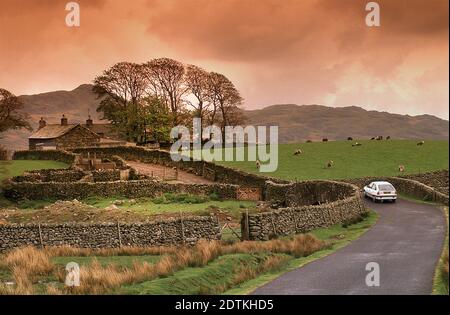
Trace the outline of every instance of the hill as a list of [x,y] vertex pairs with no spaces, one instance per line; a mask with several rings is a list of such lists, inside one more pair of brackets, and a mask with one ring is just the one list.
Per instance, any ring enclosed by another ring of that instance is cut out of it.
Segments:
[[[244,111],[250,125],[279,125],[279,143],[303,142],[307,139],[319,140],[325,137],[331,140],[345,139],[350,136],[356,139],[365,139],[380,135],[389,136],[399,139],[449,139],[449,128],[448,121],[429,115],[415,116],[392,114],[386,112],[368,111],[356,106],[349,107],[335,108],[317,105],[300,105],[288,104],[284,105],[274,105],[258,110],[252,110]],[[33,127],[37,127],[39,119],[43,116],[50,123],[58,122],[62,114],[66,115],[71,122],[81,122],[85,120],[90,112],[94,120],[100,119],[102,114],[95,112],[100,101],[92,91],[92,85],[84,84],[71,91],[56,91],[33,95],[24,95],[20,97],[24,104],[24,111],[30,114]],[[2,135],[1,144],[12,150],[23,149],[28,147],[27,139],[29,135],[29,131],[11,131]]]
[[355,139],[367,139],[378,135],[389,136],[398,139],[434,139],[449,140],[449,126],[448,121],[429,115],[412,116],[387,113],[388,112],[368,111],[357,106],[335,108],[317,105],[304,105],[300,106],[291,104],[285,105],[274,105],[258,110],[245,111],[245,113],[249,120],[248,123],[252,125],[279,125],[279,143],[301,142],[308,139],[319,140],[326,138],[333,140],[342,140],[351,137]]

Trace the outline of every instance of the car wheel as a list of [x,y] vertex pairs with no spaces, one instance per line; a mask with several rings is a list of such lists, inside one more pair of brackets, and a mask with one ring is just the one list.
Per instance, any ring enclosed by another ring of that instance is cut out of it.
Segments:
[[392,203],[396,203],[396,199],[394,199],[393,198]]

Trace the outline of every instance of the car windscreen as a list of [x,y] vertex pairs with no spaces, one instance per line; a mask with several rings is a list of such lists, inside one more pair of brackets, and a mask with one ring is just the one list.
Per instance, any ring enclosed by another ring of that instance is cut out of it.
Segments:
[[382,191],[394,191],[395,189],[392,185],[386,184],[380,184],[382,185],[378,185],[379,190]]

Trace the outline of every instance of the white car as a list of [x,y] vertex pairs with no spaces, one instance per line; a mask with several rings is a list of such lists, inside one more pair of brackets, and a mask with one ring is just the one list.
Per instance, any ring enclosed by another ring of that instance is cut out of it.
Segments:
[[385,201],[390,201],[395,202],[397,198],[396,190],[392,184],[388,182],[384,181],[375,181],[364,187],[364,196],[371,199],[375,202],[379,201],[381,202]]

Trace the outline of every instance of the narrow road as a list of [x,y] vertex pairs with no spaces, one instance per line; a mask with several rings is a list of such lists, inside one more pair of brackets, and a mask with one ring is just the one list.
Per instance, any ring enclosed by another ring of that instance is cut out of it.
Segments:
[[[446,222],[441,210],[435,206],[415,203],[404,200],[399,200],[394,204],[389,203],[376,204],[366,200],[368,206],[379,214],[379,221],[363,236],[346,247],[330,255],[287,273],[267,284],[255,290],[252,294],[269,295],[341,295],[360,294],[367,295],[422,294],[429,295],[432,290],[432,281],[435,268],[441,253],[445,237]],[[369,272],[365,269],[368,262],[375,262],[379,264],[380,270],[380,287],[368,287],[365,282],[366,276]]]

